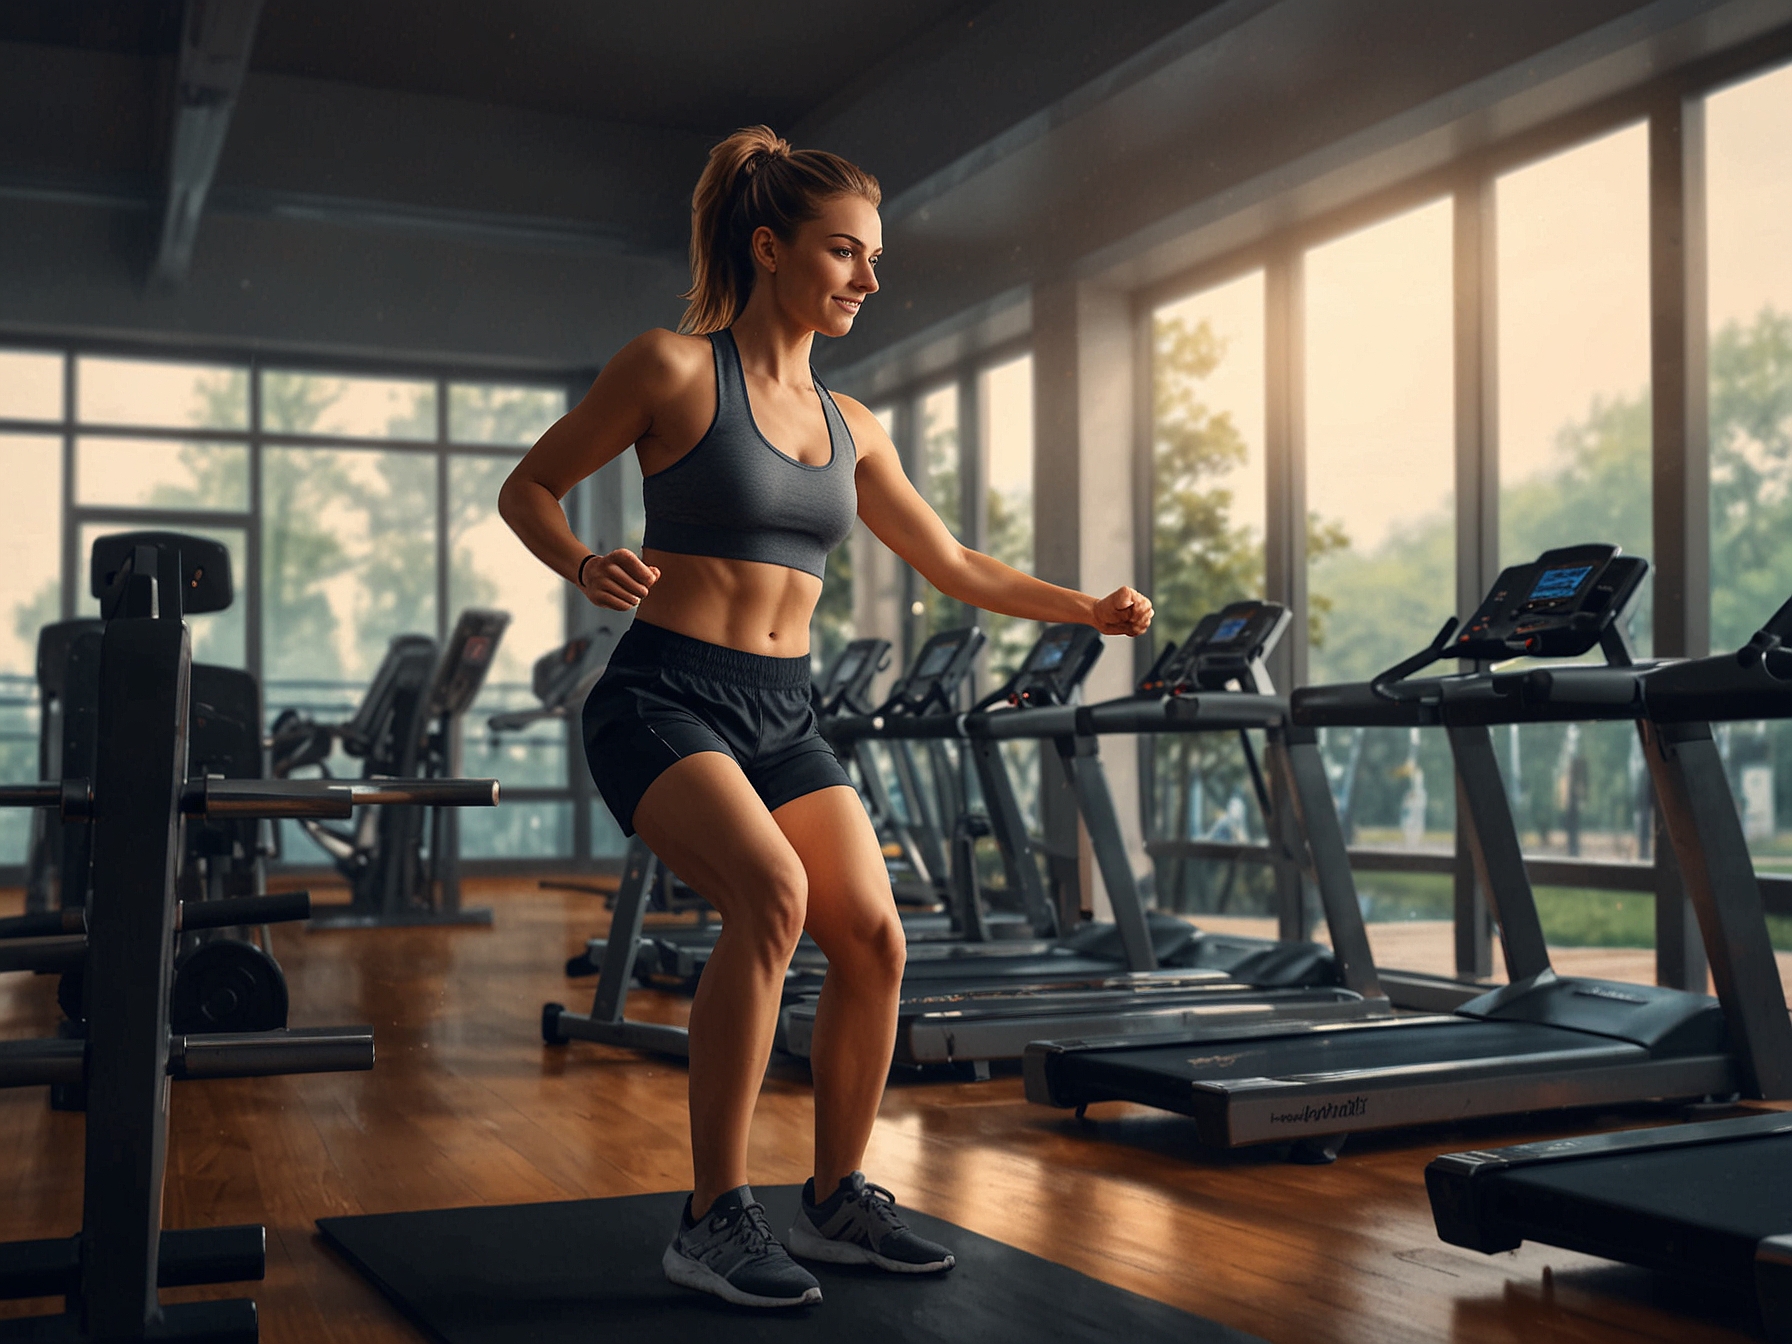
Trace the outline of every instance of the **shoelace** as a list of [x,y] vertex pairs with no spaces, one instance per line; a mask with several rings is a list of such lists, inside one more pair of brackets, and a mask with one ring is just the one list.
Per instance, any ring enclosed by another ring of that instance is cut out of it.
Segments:
[[856,1201],[868,1212],[872,1214],[890,1231],[905,1231],[907,1226],[895,1214],[896,1201],[892,1192],[886,1188],[867,1181],[856,1194]]
[[[762,1255],[769,1251],[774,1244],[778,1244],[766,1217],[763,1205],[755,1201],[742,1206],[736,1219],[745,1225],[740,1233],[751,1255]],[[717,1233],[723,1231],[731,1221],[728,1217],[712,1215],[709,1221],[711,1231]]]

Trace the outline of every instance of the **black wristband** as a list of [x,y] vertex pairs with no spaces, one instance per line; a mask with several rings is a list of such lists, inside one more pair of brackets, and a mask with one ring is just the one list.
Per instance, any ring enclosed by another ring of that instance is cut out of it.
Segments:
[[583,588],[583,578],[586,566],[591,560],[599,558],[595,553],[588,553],[581,561],[577,571],[576,586]]

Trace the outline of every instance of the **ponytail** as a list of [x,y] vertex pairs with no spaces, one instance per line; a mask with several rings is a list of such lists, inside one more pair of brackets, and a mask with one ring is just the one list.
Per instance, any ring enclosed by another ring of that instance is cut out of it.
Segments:
[[790,240],[798,225],[819,215],[823,202],[838,195],[858,195],[876,206],[881,202],[881,189],[876,179],[840,156],[817,150],[795,150],[764,125],[739,129],[713,148],[693,195],[690,253],[692,287],[681,296],[689,302],[678,330],[699,335],[726,328],[738,317],[751,295],[756,275],[751,249],[751,238],[758,227],[769,227],[779,239]]

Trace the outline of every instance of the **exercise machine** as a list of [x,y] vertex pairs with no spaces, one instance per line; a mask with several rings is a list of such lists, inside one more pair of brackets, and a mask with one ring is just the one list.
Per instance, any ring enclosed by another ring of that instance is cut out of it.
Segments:
[[[1304,1158],[1329,1161],[1350,1132],[1530,1111],[1735,1095],[1787,1095],[1780,1047],[1774,1035],[1733,1026],[1761,1017],[1761,1005],[1698,993],[1557,975],[1552,968],[1492,745],[1490,726],[1526,722],[1640,718],[1637,667],[1623,625],[1648,565],[1605,544],[1549,550],[1533,562],[1506,569],[1460,631],[1452,618],[1429,647],[1365,684],[1304,688],[1291,697],[1295,727],[1442,725],[1450,736],[1470,852],[1497,917],[1510,983],[1463,1003],[1455,1012],[1346,1023],[1282,1024],[1131,1040],[1034,1043],[1025,1056],[1028,1096],[1041,1103],[1079,1108],[1110,1099],[1134,1100],[1194,1116],[1200,1142],[1224,1147],[1295,1139]],[[1415,674],[1444,658],[1491,663],[1521,656],[1548,661],[1533,669],[1418,679]],[[1684,762],[1649,749],[1645,750],[1659,799],[1687,788]],[[1713,943],[1739,938],[1733,910],[1716,906],[1694,886],[1691,893]],[[1562,691],[1551,701],[1522,693],[1538,677],[1555,677]],[[1555,664],[1601,650],[1606,665],[1571,673]]]
[[220,591],[205,563],[175,543],[139,544],[119,557],[104,594],[97,719],[99,747],[90,776],[0,787],[0,805],[42,808],[92,829],[92,885],[86,915],[89,1015],[87,1038],[0,1042],[0,1086],[78,1084],[88,1093],[82,1228],[72,1237],[0,1244],[0,1297],[64,1297],[61,1317],[25,1317],[0,1326],[5,1337],[83,1341],[203,1340],[217,1344],[252,1344],[256,1337],[255,1305],[245,1300],[161,1304],[158,1288],[261,1278],[265,1264],[265,1230],[259,1226],[171,1230],[161,1227],[170,1079],[200,1079],[369,1069],[373,1062],[372,1029],[362,1026],[253,1033],[177,1033],[168,1019],[176,933],[205,921],[206,905],[229,904],[236,923],[258,921],[285,897],[264,897],[191,905],[179,900],[174,883],[180,820],[348,814],[358,802],[419,801],[488,806],[496,800],[496,781],[393,781],[355,788],[322,782],[246,781],[187,775],[190,645],[182,614],[220,610]]
[[[1772,1113],[1440,1156],[1427,1167],[1426,1180],[1439,1237],[1451,1243],[1492,1254],[1536,1241],[1695,1279],[1757,1302],[1770,1340],[1792,1342],[1792,1115]],[[1758,1095],[1784,1097],[1791,1091],[1792,1031],[1747,844],[1708,720],[1792,718],[1792,602],[1786,603],[1740,651],[1666,665],[1640,679],[1649,755],[1679,762],[1660,798],[1662,822],[1672,841],[1682,880],[1693,896],[1713,974],[1738,1053],[1759,1063],[1762,1072],[1744,1085]],[[1533,698],[1552,700],[1575,687],[1532,681],[1522,689]]]
[[[1286,701],[1272,694],[1264,660],[1287,625],[1287,611],[1274,603],[1238,603],[1203,620],[1185,642],[1166,651],[1128,697],[1088,707],[1074,703],[1088,644],[1099,637],[1083,626],[1052,627],[999,699],[963,719],[962,732],[983,774],[1001,782],[997,752],[1002,741],[1040,740],[1069,782],[1114,907],[1115,925],[1080,929],[1005,983],[989,980],[978,966],[961,967],[955,981],[923,972],[907,981],[898,1019],[897,1064],[969,1063],[980,1071],[992,1060],[1019,1058],[1030,1041],[1065,1036],[1155,1035],[1177,1027],[1235,1020],[1345,1020],[1391,1014],[1358,927],[1340,836],[1317,848],[1327,863],[1318,876],[1339,954],[1297,939],[1265,940],[1204,933],[1185,920],[1149,913],[1131,866],[1095,743],[1098,734],[1142,731],[1239,732],[1256,727],[1268,733],[1274,790],[1258,785],[1274,849],[1297,902],[1308,848],[1292,821],[1291,789],[1325,790],[1323,768],[1314,746],[1287,744]],[[811,1045],[816,1004],[810,999],[784,1009],[781,1036],[786,1050],[803,1057]]]
[[[326,761],[336,748],[362,760],[365,781],[391,776],[458,779],[462,767],[463,719],[479,692],[511,616],[505,611],[470,609],[461,613],[445,647],[422,635],[395,637],[354,716],[340,724],[319,724],[288,709],[275,720],[270,738],[272,775],[290,779],[297,770],[314,768],[329,779]],[[489,908],[461,908],[458,818],[452,809],[399,806],[368,809],[350,830],[307,818],[300,824],[351,885],[348,903],[315,907],[310,928],[353,928],[431,924],[491,924]]]

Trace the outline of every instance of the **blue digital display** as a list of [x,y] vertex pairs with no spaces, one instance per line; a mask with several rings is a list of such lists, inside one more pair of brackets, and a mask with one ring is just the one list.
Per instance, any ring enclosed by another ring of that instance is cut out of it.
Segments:
[[1545,601],[1566,598],[1573,595],[1593,569],[1591,565],[1548,569],[1537,579],[1527,599],[1531,601]]
[[1223,621],[1210,638],[1210,642],[1222,642],[1235,638],[1248,625],[1248,618],[1234,617]]

